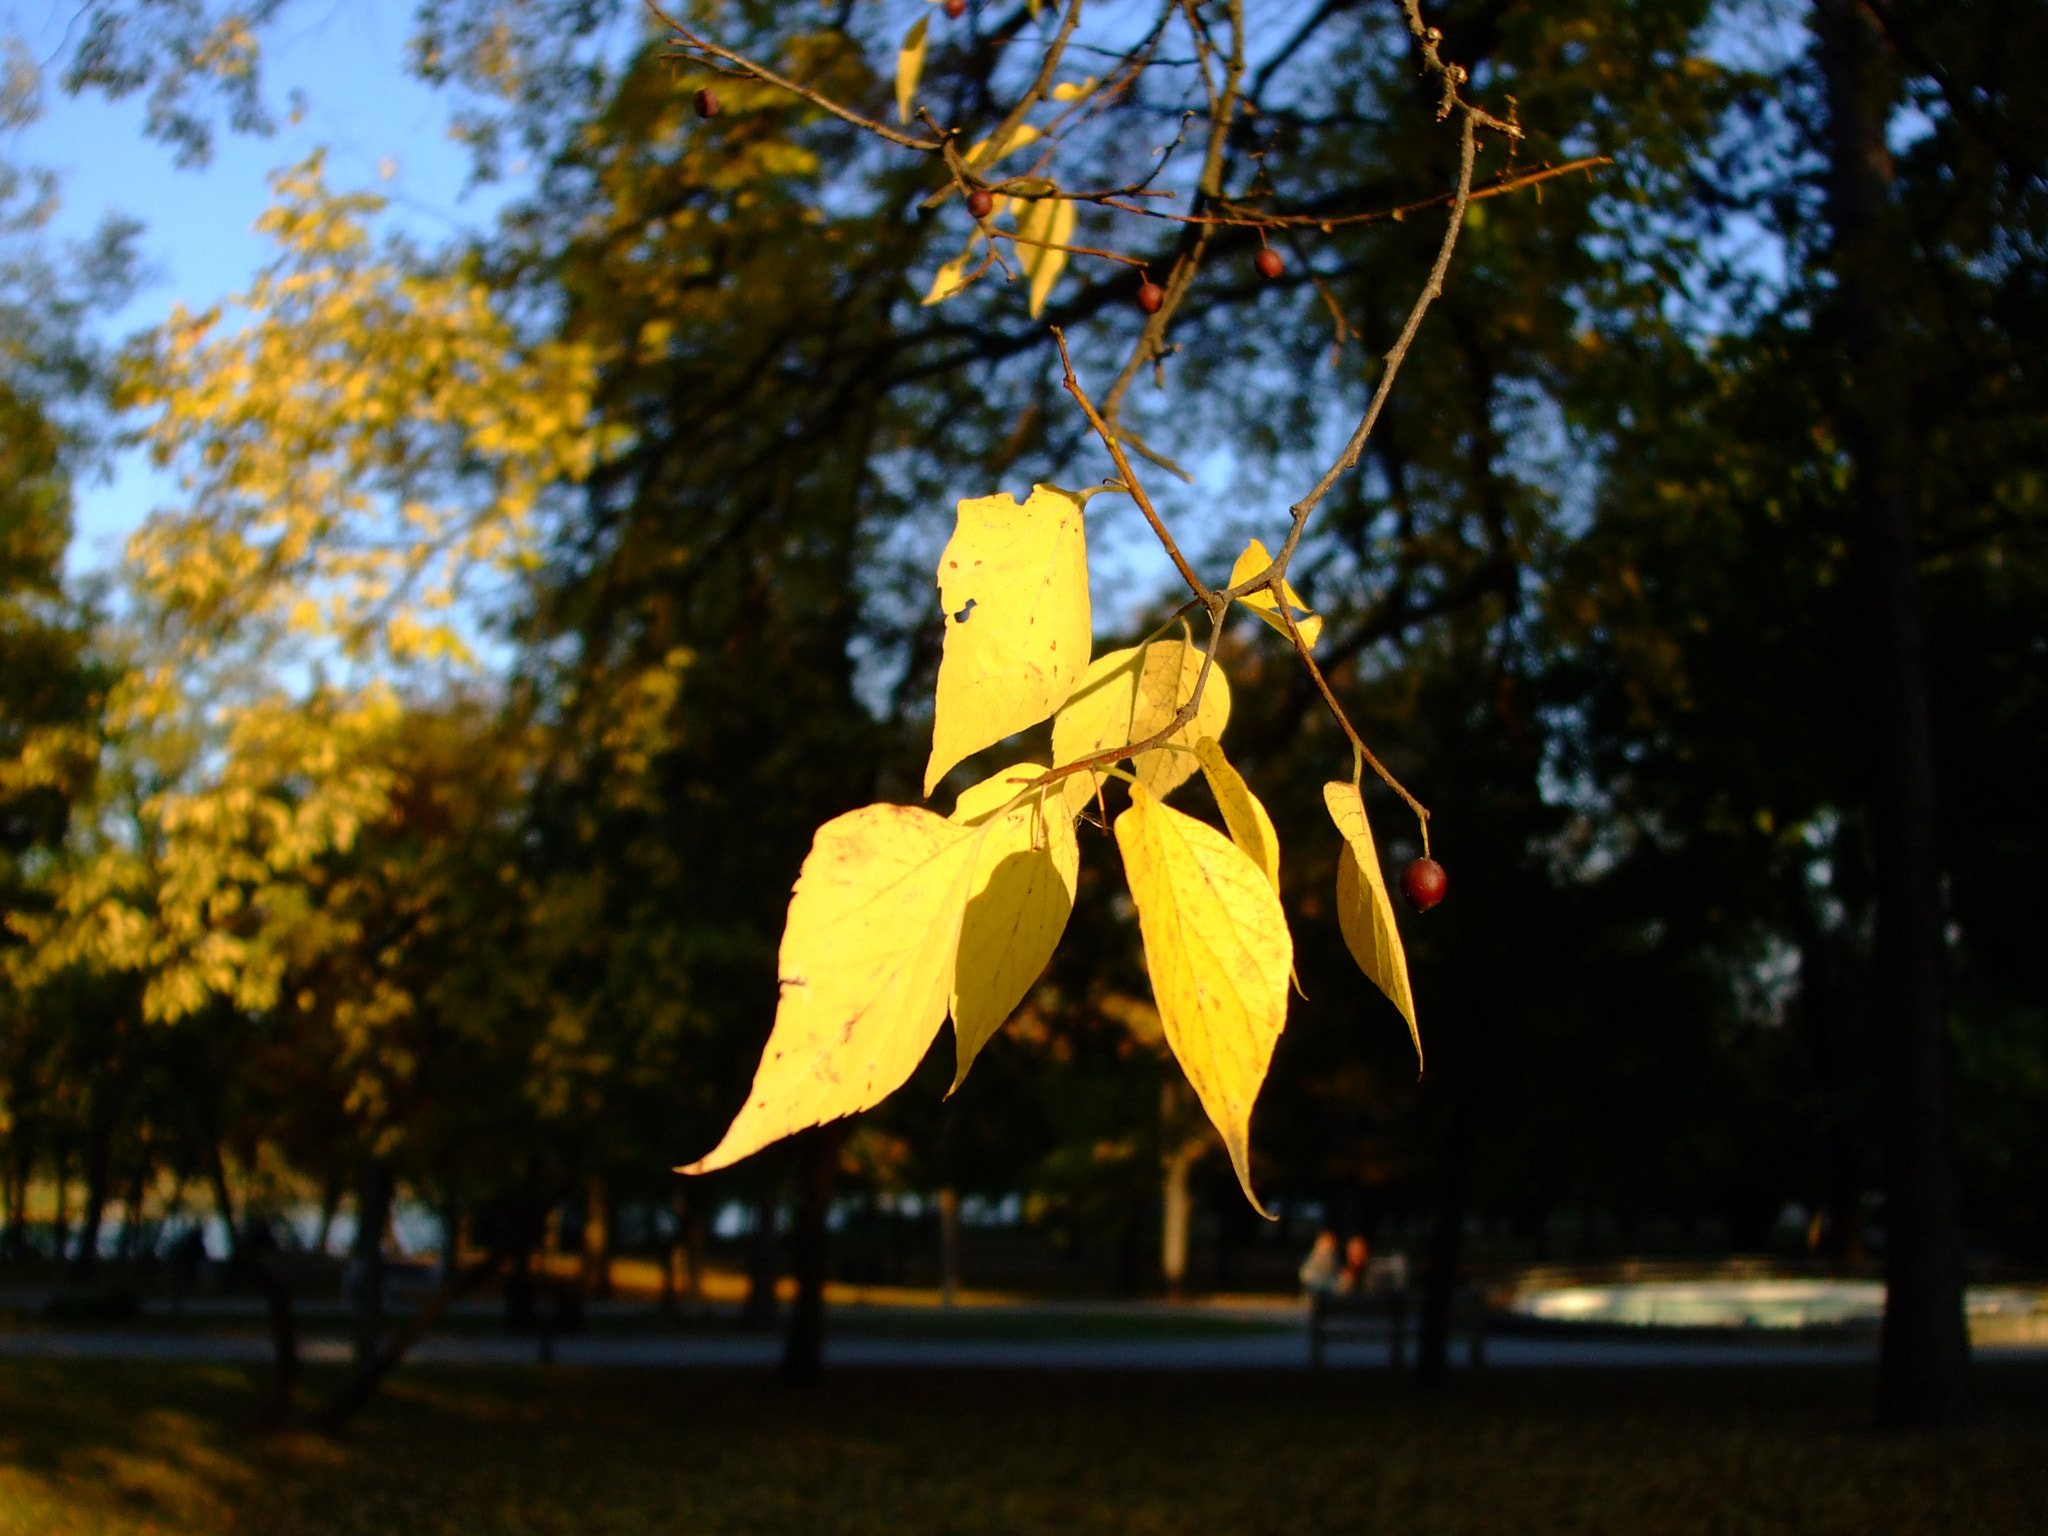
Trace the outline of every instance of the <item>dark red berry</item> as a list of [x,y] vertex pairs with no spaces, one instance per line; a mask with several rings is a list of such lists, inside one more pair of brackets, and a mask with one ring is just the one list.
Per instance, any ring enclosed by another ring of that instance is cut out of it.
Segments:
[[709,88],[699,89],[695,96],[695,109],[698,116],[706,119],[716,116],[720,110],[720,104],[716,95]]
[[1161,307],[1165,297],[1163,288],[1148,280],[1139,287],[1136,294],[1136,301],[1141,309],[1148,313],[1156,313]]
[[1426,912],[1440,903],[1447,892],[1447,876],[1442,866],[1430,858],[1425,857],[1416,859],[1407,865],[1400,880],[1404,896],[1417,912]]
[[1284,260],[1279,252],[1269,247],[1262,247],[1255,256],[1255,263],[1260,273],[1268,280],[1277,279],[1284,270]]
[[964,16],[967,9],[966,0],[946,0],[944,7],[945,11],[949,18],[957,20]]
[[977,188],[968,193],[967,206],[972,216],[978,220],[985,220],[990,214],[994,205],[993,195],[984,189]]

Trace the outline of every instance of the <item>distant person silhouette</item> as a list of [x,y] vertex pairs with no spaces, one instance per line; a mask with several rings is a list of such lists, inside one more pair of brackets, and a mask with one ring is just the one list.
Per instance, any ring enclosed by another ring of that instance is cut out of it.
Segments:
[[1342,1295],[1359,1295],[1365,1293],[1370,1261],[1370,1245],[1362,1233],[1351,1237],[1345,1247],[1343,1266],[1335,1281],[1334,1290]]
[[1298,1274],[1304,1294],[1311,1297],[1332,1292],[1336,1286],[1339,1276],[1338,1244],[1335,1234],[1325,1229],[1316,1238],[1309,1254],[1300,1267]]

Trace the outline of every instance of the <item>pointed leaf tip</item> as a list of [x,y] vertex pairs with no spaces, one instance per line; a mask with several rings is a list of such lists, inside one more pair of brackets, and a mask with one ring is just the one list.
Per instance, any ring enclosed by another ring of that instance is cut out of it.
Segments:
[[910,122],[911,107],[925,62],[929,15],[920,17],[907,34],[899,50],[896,70],[895,85],[899,123]]
[[1359,790],[1349,782],[1334,781],[1324,785],[1325,804],[1344,841],[1337,872],[1338,921],[1347,946],[1362,970],[1392,1001],[1408,1024],[1421,1069],[1423,1055],[1404,947]]
[[910,1077],[943,1023],[951,993],[957,947],[981,835],[920,808],[883,804],[849,812],[820,827],[794,888],[779,954],[780,997],[775,1022],[745,1103],[715,1149],[680,1172],[699,1175],[727,1166],[797,1130],[839,1118],[880,1102]]
[[1033,792],[1022,804],[1002,809],[1020,793],[1020,783],[1044,771],[1036,764],[1016,764],[962,793],[951,820],[980,827],[983,839],[970,884],[951,1005],[956,1041],[956,1075],[950,1093],[958,1089],[977,1055],[1014,1012],[1049,963],[1071,913],[1078,879],[1078,849],[1071,818],[1056,787]]
[[1148,971],[1167,1040],[1222,1139],[1247,1198],[1264,1215],[1249,1174],[1249,1124],[1256,1100],[1285,1021],[1293,945],[1279,900],[1266,874],[1238,846],[1208,826],[1163,804],[1138,784],[1114,828],[1139,920]]
[[[1226,585],[1233,586],[1253,577],[1271,565],[1272,557],[1260,540],[1251,539],[1236,562]],[[1322,619],[1310,612],[1290,584],[1283,579],[1282,590],[1304,643],[1313,649],[1321,633]],[[1264,622],[1284,637],[1288,637],[1287,627],[1280,615],[1279,607],[1270,591],[1256,590],[1239,599]]]

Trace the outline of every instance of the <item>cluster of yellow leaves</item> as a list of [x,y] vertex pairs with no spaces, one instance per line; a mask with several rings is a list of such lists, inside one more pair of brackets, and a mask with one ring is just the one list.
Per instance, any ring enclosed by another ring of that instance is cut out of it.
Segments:
[[420,665],[446,672],[472,663],[462,599],[480,582],[515,573],[537,559],[536,511],[547,487],[583,478],[605,446],[590,422],[596,360],[587,347],[524,340],[474,275],[371,238],[380,199],[329,191],[317,156],[276,178],[276,200],[259,224],[277,252],[248,291],[201,315],[180,311],[125,358],[123,404],[144,413],[153,457],[178,471],[182,505],[154,514],[129,543],[127,573],[137,625],[131,668],[108,700],[105,751],[135,785],[126,833],[102,837],[66,870],[51,914],[35,925],[37,971],[82,963],[146,974],[148,1016],[174,1020],[221,996],[251,1010],[273,1006],[291,968],[348,941],[319,886],[321,864],[390,808],[392,735],[403,714],[395,684]]
[[[237,710],[205,772],[144,800],[129,834],[105,838],[67,871],[50,913],[9,919],[33,945],[29,981],[73,965],[145,974],[144,1015],[170,1021],[194,1012],[216,995],[250,1010],[271,1007],[289,967],[350,937],[333,927],[307,878],[326,854],[349,847],[363,826],[385,814],[393,785],[390,746],[403,714],[390,689],[373,686],[350,698],[325,693],[303,703],[271,699]],[[177,750],[158,741],[153,750],[160,761]]]
[[[795,885],[778,958],[781,1001],[748,1098],[716,1148],[682,1172],[705,1173],[735,1162],[785,1135],[875,1105],[909,1079],[950,1014],[956,1041],[956,1089],[981,1049],[1023,1001],[1053,954],[1073,907],[1080,858],[1074,823],[1112,774],[1129,782],[1129,804],[1113,822],[1151,978],[1159,1028],[1219,1134],[1251,1202],[1250,1119],[1286,1017],[1294,947],[1280,899],[1280,851],[1272,819],[1219,744],[1231,710],[1228,682],[1187,638],[1158,638],[1092,659],[1084,494],[1038,485],[1022,505],[1006,494],[962,500],[936,575],[945,623],[926,796],[963,760],[1049,718],[1055,771],[1024,761],[1003,768],[962,793],[948,818],[918,806],[871,804],[821,827]],[[1355,958],[1416,1031],[1404,953],[1357,787],[1337,782],[1325,796],[1343,844],[1337,881],[1341,928]],[[1284,585],[1285,617],[1270,592],[1244,600],[1267,623],[1312,637],[1321,624]],[[1213,793],[1228,834],[1163,802],[1199,770]],[[1232,585],[1271,564],[1256,540],[1239,560]],[[1163,740],[1136,749],[1167,730],[1192,700],[1192,715]]]
[[590,426],[596,359],[587,347],[524,342],[480,282],[459,268],[429,269],[397,247],[377,247],[365,222],[382,207],[378,198],[329,191],[318,155],[276,179],[277,200],[258,223],[278,252],[247,292],[197,315],[180,310],[127,358],[122,403],[147,414],[146,437],[156,462],[178,469],[185,507],[151,517],[129,545],[130,581],[153,615],[175,622],[182,648],[193,653],[256,633],[310,637],[352,659],[402,663],[469,658],[457,608],[466,584],[484,571],[516,569],[533,558],[534,512],[545,487],[587,475],[601,446]]

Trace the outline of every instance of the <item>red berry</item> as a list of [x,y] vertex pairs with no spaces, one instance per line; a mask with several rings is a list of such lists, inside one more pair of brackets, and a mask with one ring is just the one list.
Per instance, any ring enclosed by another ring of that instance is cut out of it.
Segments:
[[950,19],[959,20],[965,13],[967,9],[966,0],[947,0],[943,8]]
[[716,95],[708,87],[697,91],[695,98],[695,109],[698,116],[706,119],[716,116],[720,109],[720,104]]
[[1447,876],[1442,866],[1430,857],[1416,858],[1406,866],[1401,879],[1401,886],[1404,896],[1418,913],[1428,911],[1442,901],[1447,891]]
[[1139,287],[1136,294],[1136,301],[1141,309],[1149,314],[1155,313],[1161,308],[1165,296],[1163,288],[1148,280]]
[[984,220],[991,214],[994,204],[993,196],[986,189],[976,188],[968,194],[967,205],[972,216],[978,220]]
[[1284,272],[1284,260],[1279,252],[1269,247],[1262,247],[1255,256],[1255,264],[1262,275],[1269,280],[1276,279]]

